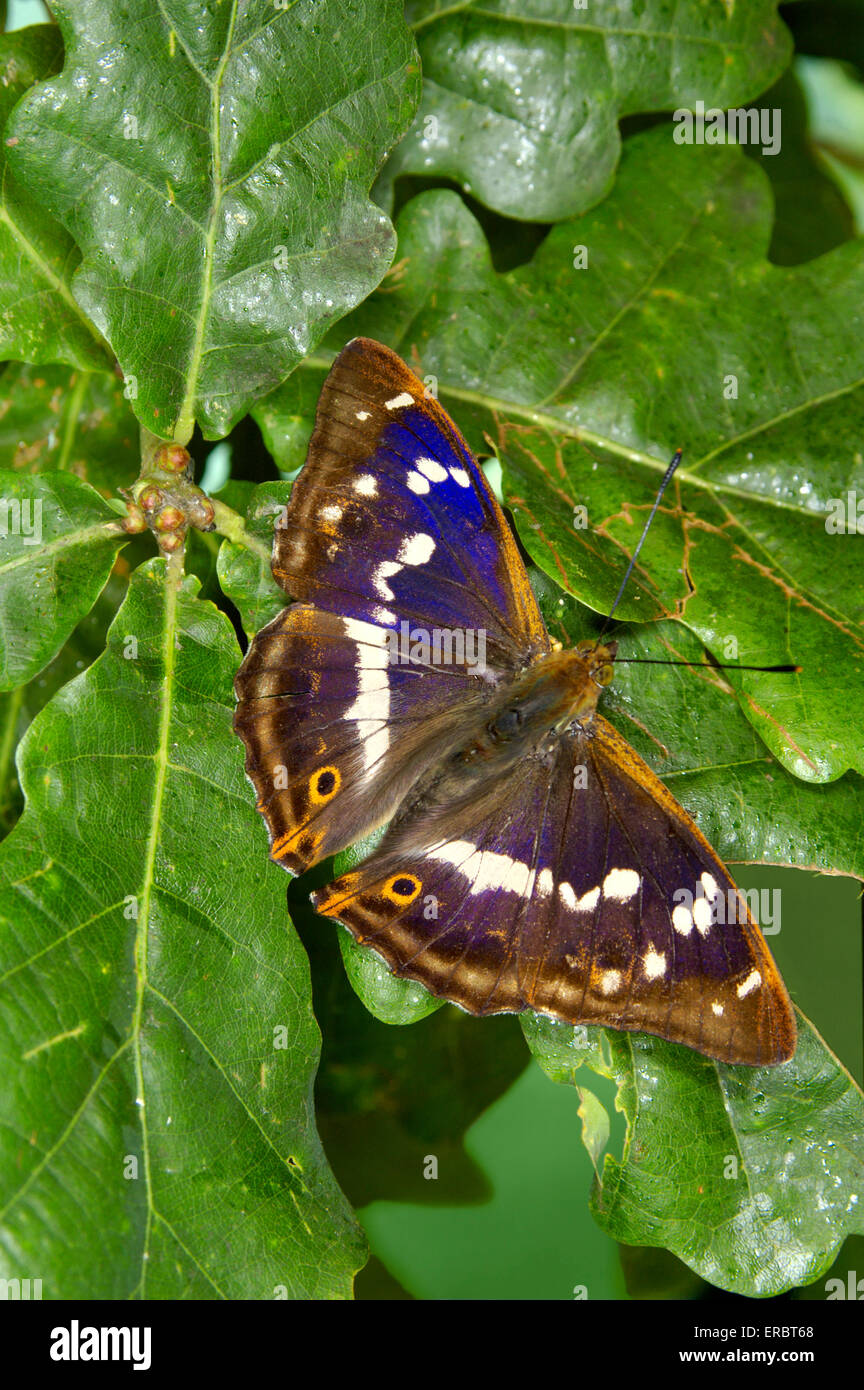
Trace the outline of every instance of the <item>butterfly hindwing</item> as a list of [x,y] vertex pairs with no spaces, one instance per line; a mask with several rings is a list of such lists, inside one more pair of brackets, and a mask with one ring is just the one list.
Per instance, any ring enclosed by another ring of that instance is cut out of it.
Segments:
[[624,740],[598,716],[591,735],[569,734],[561,740],[556,759],[524,759],[506,785],[467,800],[456,814],[404,819],[367,863],[314,896],[319,912],[336,917],[387,959],[393,968],[478,1014],[532,1009],[566,1021],[654,1033],[727,1062],[771,1065],[794,1052],[795,1023],[788,997],[762,938],[730,876],[687,815]]
[[480,795],[467,796],[458,807],[442,805],[418,820],[409,815],[398,827],[390,827],[376,853],[358,868],[312,895],[319,913],[339,918],[360,941],[382,954],[396,974],[416,979],[432,991],[477,1014],[519,1010],[526,1005],[519,974],[524,965],[518,950],[519,931],[534,888],[532,870],[549,783],[542,770],[522,762],[511,775],[491,782]]

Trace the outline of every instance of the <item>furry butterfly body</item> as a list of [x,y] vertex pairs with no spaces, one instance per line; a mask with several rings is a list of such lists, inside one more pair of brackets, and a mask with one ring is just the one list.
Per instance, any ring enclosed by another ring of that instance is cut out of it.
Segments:
[[509,526],[454,422],[393,352],[360,338],[343,349],[324,385],[308,457],[275,533],[273,574],[296,601],[255,637],[237,678],[237,723],[276,862],[297,873],[386,824],[381,843],[366,861],[313,896],[319,913],[337,918],[393,968],[476,1014],[533,1009],[559,1019],[655,1033],[723,1061],[758,1065],[782,1062],[795,1052],[795,1015],[764,940],[720,859],[667,789],[597,710],[599,694],[613,676],[615,642],[562,651],[548,636]]

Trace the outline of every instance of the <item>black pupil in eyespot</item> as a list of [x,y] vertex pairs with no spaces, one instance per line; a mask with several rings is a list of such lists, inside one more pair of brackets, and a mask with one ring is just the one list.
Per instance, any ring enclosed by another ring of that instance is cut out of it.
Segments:
[[320,773],[317,784],[317,790],[319,795],[325,796],[331,793],[335,784],[335,775],[331,769]]
[[412,880],[407,878],[398,878],[393,885],[393,892],[399,896],[409,896],[414,890],[414,884]]

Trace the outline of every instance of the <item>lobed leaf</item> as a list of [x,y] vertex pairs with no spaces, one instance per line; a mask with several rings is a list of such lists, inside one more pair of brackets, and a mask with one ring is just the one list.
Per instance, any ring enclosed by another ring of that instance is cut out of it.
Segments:
[[139,420],[158,437],[188,441],[197,418],[207,438],[223,435],[257,398],[287,375],[329,326],[375,287],[393,255],[393,228],[366,194],[377,169],[413,114],[419,80],[415,52],[397,0],[362,0],[347,7],[334,0],[297,0],[288,8],[257,0],[212,5],[205,0],[58,0],[53,8],[67,47],[63,73],[38,87],[14,114],[12,158],[16,174],[77,239],[84,256],[73,285],[76,299],[113,346]]
[[28,808],[0,850],[0,973],[4,989],[0,1036],[5,1078],[0,1129],[0,1265],[8,1278],[39,1270],[47,1298],[345,1298],[363,1254],[359,1232],[327,1166],[313,1122],[312,1089],[319,1048],[305,956],[287,918],[281,885],[260,850],[260,829],[231,725],[237,649],[228,618],[195,597],[197,580],[176,581],[160,559],[138,568],[100,660],[60,692],[35,720],[22,745],[19,768]]
[[409,0],[405,10],[417,37],[424,73],[423,97],[416,120],[386,166],[379,191],[385,199],[396,177],[409,173],[453,178],[483,203],[511,217],[552,223],[591,207],[610,190],[620,152],[619,120],[627,115],[692,107],[700,99],[707,108],[735,106],[748,101],[778,78],[790,59],[791,45],[774,0],[751,0],[746,4],[684,5],[658,0],[622,5],[619,0],[596,0],[578,6],[569,0]]
[[551,1078],[581,1087],[580,1068],[584,1065],[618,1083],[618,1104],[628,1123],[622,1158],[607,1153],[592,1195],[591,1210],[604,1231],[627,1244],[665,1247],[715,1286],[750,1296],[770,1296],[817,1279],[830,1265],[846,1234],[862,1232],[862,1196],[864,1192],[864,1096],[806,1019],[799,1015],[799,1043],[794,1059],[776,1068],[730,1067],[715,1063],[681,1046],[638,1034],[628,1035],[590,1028],[574,1029],[529,1014],[523,1025],[534,1055]]
[[0,690],[21,686],[51,661],[81,618],[91,609],[109,577],[117,550],[128,539],[117,523],[117,513],[88,485],[67,472],[30,475],[0,470]]
[[0,252],[0,356],[38,363],[66,362],[84,368],[110,369],[111,357],[94,327],[74,300],[69,283],[80,258],[73,238],[45,209],[9,167],[9,154],[15,143],[14,134],[4,128],[16,104],[37,82],[55,73],[61,65],[63,49],[59,29],[46,23],[0,36]]

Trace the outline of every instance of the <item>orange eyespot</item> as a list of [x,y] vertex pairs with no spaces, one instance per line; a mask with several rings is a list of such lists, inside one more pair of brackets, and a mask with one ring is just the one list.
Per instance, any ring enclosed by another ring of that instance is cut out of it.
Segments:
[[604,686],[610,684],[614,677],[614,666],[610,663],[605,663],[594,675],[594,679],[599,685]]
[[406,873],[401,873],[393,876],[384,884],[381,890],[382,895],[400,907],[408,905],[415,900],[421,890],[421,881],[413,875]]
[[336,766],[326,766],[317,770],[311,776],[309,782],[309,791],[312,802],[319,805],[328,802],[338,791],[341,784],[341,776]]

